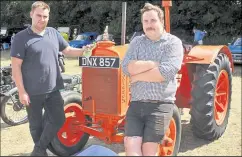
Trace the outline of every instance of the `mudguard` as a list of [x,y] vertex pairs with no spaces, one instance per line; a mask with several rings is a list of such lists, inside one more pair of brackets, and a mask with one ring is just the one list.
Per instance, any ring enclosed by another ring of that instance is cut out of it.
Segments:
[[232,71],[234,71],[234,67],[232,55],[228,47],[224,45],[213,46],[211,45],[197,45],[199,46],[194,46],[186,56],[185,54],[184,62],[186,63],[203,64],[209,64],[213,63],[218,54],[219,53],[223,53],[227,55],[230,61],[231,65]]

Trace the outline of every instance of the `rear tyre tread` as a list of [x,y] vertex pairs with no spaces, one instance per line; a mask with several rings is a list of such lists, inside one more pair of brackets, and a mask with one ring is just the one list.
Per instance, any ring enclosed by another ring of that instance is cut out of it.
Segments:
[[[191,120],[192,128],[194,135],[200,138],[208,140],[215,140],[222,136],[227,126],[231,101],[232,77],[230,62],[228,58],[224,53],[220,53],[215,60],[213,64],[207,65],[196,65],[196,71],[194,75],[194,80],[192,84],[192,92],[191,110],[190,115],[191,113]],[[223,123],[219,127],[216,123],[214,117],[214,99],[216,84],[219,73],[222,70],[226,70],[228,74],[229,82],[229,86],[228,107],[226,115]]]

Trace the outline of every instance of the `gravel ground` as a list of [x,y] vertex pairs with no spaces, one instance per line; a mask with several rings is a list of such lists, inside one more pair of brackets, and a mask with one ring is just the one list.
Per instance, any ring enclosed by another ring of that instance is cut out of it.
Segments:
[[[210,142],[194,137],[191,130],[190,119],[189,110],[185,108],[185,113],[182,117],[182,136],[180,150],[178,156],[209,156],[207,155],[216,156],[241,156],[241,72],[242,66],[240,65],[236,65],[234,73],[232,83],[233,83],[232,92],[232,100],[229,121],[228,126],[225,132],[222,137],[215,141]],[[21,125],[12,127],[7,125],[1,120],[1,156],[27,156],[31,153],[33,146],[32,140],[29,133],[28,123]],[[91,136],[85,148],[90,145],[97,144],[105,146],[111,149],[120,155],[125,155],[124,150],[123,144],[118,144],[106,145],[101,141]],[[53,155],[53,154],[49,152],[49,155]]]

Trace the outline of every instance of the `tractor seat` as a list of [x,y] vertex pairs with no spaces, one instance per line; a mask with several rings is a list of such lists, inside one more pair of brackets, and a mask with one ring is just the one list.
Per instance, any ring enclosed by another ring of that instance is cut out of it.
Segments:
[[71,84],[72,82],[72,75],[65,74],[61,74],[64,82],[65,83]]

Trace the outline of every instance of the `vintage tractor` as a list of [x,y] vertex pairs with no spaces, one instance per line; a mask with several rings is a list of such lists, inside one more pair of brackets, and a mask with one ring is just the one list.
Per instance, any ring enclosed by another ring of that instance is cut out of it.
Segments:
[[[55,154],[63,156],[73,155],[82,149],[88,141],[90,135],[95,137],[109,144],[116,143],[123,143],[125,119],[126,112],[129,106],[130,95],[129,86],[129,78],[123,74],[120,65],[128,46],[127,44],[117,46],[111,41],[98,41],[90,57],[83,57],[79,60],[82,67],[82,94],[70,91],[62,93],[65,103],[64,108],[66,116],[66,120],[63,126],[59,131],[57,135],[51,143],[49,149]],[[165,136],[171,140],[160,145],[158,152],[160,156],[178,155],[181,137],[181,120],[178,108],[190,108],[192,131],[197,137],[208,140],[215,140],[222,136],[226,128],[228,121],[231,98],[233,62],[231,54],[227,46],[220,45],[218,46],[206,46],[195,46],[189,51],[184,51],[184,59],[180,70],[177,75],[177,80],[178,84],[176,96],[176,104],[174,108],[173,117]],[[169,8],[171,5],[171,1],[161,1],[165,11],[165,26],[167,32],[170,32],[169,13]],[[123,13],[125,13],[126,2],[122,2],[123,6]],[[122,35],[124,38],[124,31],[122,28]]]

